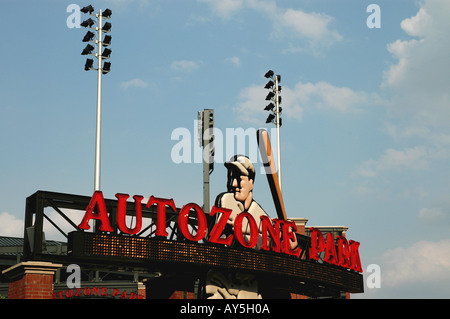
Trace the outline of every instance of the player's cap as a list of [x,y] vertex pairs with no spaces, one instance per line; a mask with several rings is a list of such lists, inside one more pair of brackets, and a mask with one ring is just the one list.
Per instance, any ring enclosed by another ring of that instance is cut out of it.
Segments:
[[241,173],[242,173],[246,176],[248,176],[254,178],[255,174],[255,171],[254,166],[250,159],[246,156],[242,155],[234,155],[230,160],[230,161],[224,163],[225,167],[229,168],[233,166],[237,167]]

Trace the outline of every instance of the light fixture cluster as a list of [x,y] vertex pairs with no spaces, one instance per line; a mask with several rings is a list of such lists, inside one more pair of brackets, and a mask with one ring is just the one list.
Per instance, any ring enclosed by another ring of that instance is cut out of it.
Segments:
[[[88,30],[82,41],[88,43],[80,55],[90,55],[95,57],[99,60],[98,68],[93,68],[94,60],[88,57],[85,64],[85,71],[94,70],[100,71],[104,74],[106,74],[110,71],[111,63],[107,61],[105,61],[102,67],[102,60],[109,59],[112,50],[108,48],[111,43],[111,36],[108,34],[111,29],[111,23],[107,22],[102,26],[102,20],[110,18],[112,14],[111,10],[107,9],[102,12],[101,9],[98,14],[93,13],[94,9],[91,4],[79,10],[83,13],[88,14],[96,18],[96,20],[89,18],[80,24],[83,27],[96,31],[96,34]],[[95,50],[94,44],[98,47],[96,53]]]
[[280,94],[281,90],[281,86],[279,84],[281,81],[281,75],[274,75],[274,71],[270,70],[263,76],[271,80],[266,84],[264,88],[270,90],[265,99],[271,102],[263,109],[271,112],[268,117],[265,123],[274,123],[277,127],[281,126],[281,119],[280,114],[281,116],[282,109],[279,105],[281,104],[281,98]]

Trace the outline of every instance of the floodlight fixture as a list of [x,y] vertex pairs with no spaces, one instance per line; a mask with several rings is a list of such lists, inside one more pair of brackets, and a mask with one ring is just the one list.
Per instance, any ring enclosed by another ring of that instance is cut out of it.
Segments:
[[106,21],[102,29],[103,32],[108,32],[110,31],[112,26],[111,27],[111,23],[107,22]]
[[102,54],[102,58],[107,59],[109,58],[112,51],[110,49],[106,48],[105,48]]
[[268,104],[264,109],[264,110],[269,111],[274,109],[275,107],[276,106],[272,103]]
[[91,19],[93,18],[90,18],[86,20],[81,23],[80,25],[84,27],[91,27],[95,24],[94,20]]
[[109,9],[105,9],[102,13],[103,18],[110,18],[112,13],[113,12]]
[[270,89],[274,86],[274,82],[270,80],[265,86],[264,88],[269,89]]
[[274,74],[275,73],[271,70],[269,70],[264,76],[267,78],[271,78]]
[[105,36],[102,42],[103,46],[109,46],[111,43],[111,39],[113,38],[109,35],[105,35]]
[[89,31],[88,30],[82,41],[84,42],[88,42],[92,40],[95,36],[95,34],[93,32]]
[[104,62],[103,68],[102,69],[102,73],[105,74],[109,73],[110,72],[111,62]]
[[85,71],[87,71],[91,70],[93,66],[93,61],[94,63],[93,59],[87,59],[85,65]]
[[270,100],[274,97],[275,93],[273,93],[272,91],[268,93],[265,99],[266,100]]
[[88,44],[87,45],[83,50],[81,54],[82,55],[86,55],[91,54],[91,53],[94,49],[94,47],[92,45]]
[[275,119],[275,115],[273,114],[269,114],[268,118],[266,119],[266,123],[270,123]]
[[92,5],[87,5],[89,6],[86,6],[79,10],[84,13],[88,13],[90,14],[94,11],[94,7],[93,9]]

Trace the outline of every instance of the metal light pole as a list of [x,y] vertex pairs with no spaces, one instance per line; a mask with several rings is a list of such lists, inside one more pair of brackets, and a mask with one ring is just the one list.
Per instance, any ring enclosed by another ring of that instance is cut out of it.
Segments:
[[92,67],[93,63],[93,59],[87,59],[85,67],[85,71],[92,70],[97,70],[97,92],[96,131],[95,154],[94,181],[94,191],[100,191],[101,153],[101,124],[102,90],[102,74],[107,74],[110,70],[110,63],[106,61],[102,68],[102,63],[104,59],[108,59],[111,52],[111,50],[107,49],[102,53],[102,49],[110,44],[111,37],[109,37],[108,42],[104,44],[103,37],[103,33],[109,32],[111,25],[105,22],[105,27],[102,27],[103,23],[103,18],[108,18],[112,15],[111,10],[107,9],[103,12],[100,9],[98,14],[91,14],[94,10],[92,6],[90,5],[81,9],[81,12],[88,13],[92,16],[95,16],[97,20],[97,27],[93,28],[94,21],[91,19],[84,21],[80,26],[89,27],[97,32],[96,40],[92,41],[94,34],[89,31],[88,32],[83,40],[85,42],[94,42],[97,46],[97,50],[95,54],[91,53],[94,48],[88,44],[86,48],[83,50],[82,55],[91,55],[97,58],[98,64],[96,69]]
[[277,150],[278,170],[278,174],[280,189],[280,191],[282,187],[281,178],[281,154],[280,133],[281,120],[280,115],[280,110],[279,103],[280,105],[279,94],[279,89],[278,91],[279,85],[278,86],[279,80],[279,76],[275,76],[275,82],[276,90],[275,88],[276,94],[276,112],[275,110],[276,117],[277,137]]
[[102,70],[101,72],[102,64],[102,57],[101,53],[102,43],[102,12],[100,9],[98,16],[98,43],[97,50],[98,66],[97,73],[98,77],[97,86],[97,109],[96,132],[96,144],[95,153],[94,186],[94,190],[96,191],[100,190],[100,182],[101,160],[101,103],[102,81]]
[[280,190],[282,186],[281,179],[281,155],[280,132],[280,128],[282,124],[281,116],[282,108],[280,107],[281,101],[281,97],[280,95],[281,87],[279,84],[281,80],[280,74],[275,76],[273,70],[269,70],[264,76],[271,79],[264,87],[271,90],[267,96],[266,95],[266,100],[274,102],[276,104],[271,103],[266,106],[264,110],[273,112],[267,117],[266,123],[275,123],[277,130],[277,151],[278,171],[278,175]]
[[199,134],[200,147],[203,147],[202,157],[203,161],[203,210],[208,213],[210,209],[210,176],[214,169],[214,155],[215,151],[214,146],[214,109],[204,109],[203,111],[199,111],[198,116]]

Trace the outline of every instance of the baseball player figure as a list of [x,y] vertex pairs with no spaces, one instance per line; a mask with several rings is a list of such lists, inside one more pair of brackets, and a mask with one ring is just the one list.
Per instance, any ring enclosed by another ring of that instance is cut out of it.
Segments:
[[[224,164],[228,171],[227,188],[227,192],[218,195],[215,202],[215,206],[232,210],[224,234],[227,235],[234,231],[234,221],[239,213],[246,212],[251,213],[258,226],[259,234],[259,238],[256,250],[261,246],[261,221],[260,216],[269,216],[253,198],[253,191],[255,176],[255,169],[250,159],[243,155],[234,155],[230,161]],[[258,286],[254,275],[231,272],[227,273],[220,271],[212,270],[207,274],[206,285],[206,293],[210,295],[209,299],[261,299],[261,295],[258,291]],[[246,236],[250,236],[250,228],[245,218],[242,224],[242,233]]]

